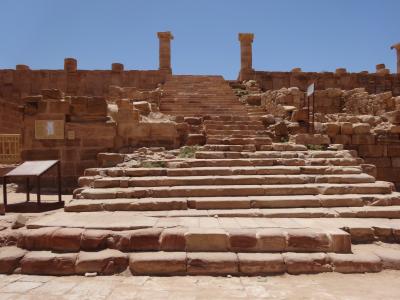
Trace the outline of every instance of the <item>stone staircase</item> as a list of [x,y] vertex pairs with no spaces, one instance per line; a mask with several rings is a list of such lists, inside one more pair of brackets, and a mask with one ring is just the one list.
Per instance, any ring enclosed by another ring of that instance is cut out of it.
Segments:
[[[370,170],[353,151],[312,151],[301,145],[266,143],[264,150],[255,151],[253,144],[237,143],[216,144],[200,147],[193,158],[178,158],[148,162],[155,167],[138,168],[118,167],[87,169],[79,181],[81,188],[76,191],[74,200],[65,205],[65,212],[58,212],[33,220],[24,228],[2,233],[0,240],[4,247],[0,249],[0,273],[9,273],[19,270],[22,274],[64,275],[94,273],[107,275],[127,271],[135,275],[251,275],[288,273],[293,274],[329,272],[377,272],[385,268],[399,267],[400,256],[389,256],[385,253],[354,250],[355,243],[400,242],[400,194],[394,191],[391,183],[377,181],[364,170]],[[247,124],[241,129],[245,137],[249,130],[257,130],[257,124]],[[224,126],[230,126],[228,120]]]
[[[268,131],[265,130],[265,127],[258,117],[244,116],[228,116],[211,116],[206,120],[204,122],[204,128],[208,149],[216,150],[220,149],[227,150],[238,149],[250,151],[261,150],[271,150],[271,139]],[[243,149],[236,147],[241,145]],[[232,146],[227,148],[226,145]]]
[[294,274],[330,272],[378,272],[384,269],[400,268],[400,251],[368,251],[355,245],[360,243],[369,244],[377,242],[400,243],[400,194],[394,191],[393,183],[375,181],[373,166],[364,164],[354,151],[342,150],[315,151],[301,145],[285,143],[273,143],[259,118],[258,108],[253,110],[240,103],[227,82],[220,76],[170,76],[164,86],[164,94],[161,100],[161,112],[182,117],[199,136],[203,129],[207,140],[204,146],[198,147],[194,157],[144,161],[141,167],[127,167],[119,166],[87,169],[81,178],[73,200],[65,205],[64,211],[52,213],[33,220],[21,229],[0,231],[0,273],[14,273],[48,275],[66,275],[94,273],[108,275],[121,273],[137,275],[258,275],[289,273]]
[[181,75],[170,75],[167,79],[164,85],[160,105],[160,111],[166,114],[177,116],[195,116],[218,115],[230,115],[243,116],[247,115],[244,105],[240,103],[229,85],[222,76],[203,76]]

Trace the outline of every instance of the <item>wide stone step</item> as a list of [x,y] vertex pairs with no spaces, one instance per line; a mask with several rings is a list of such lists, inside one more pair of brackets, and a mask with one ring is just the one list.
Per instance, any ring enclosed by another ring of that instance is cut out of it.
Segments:
[[264,151],[248,152],[226,151],[198,151],[195,153],[195,157],[201,159],[211,159],[234,158],[304,158],[318,158],[322,159],[331,158],[348,158],[353,159],[354,157],[351,151],[312,151],[308,152],[290,151]]
[[256,130],[247,130],[241,129],[237,130],[229,129],[220,130],[210,129],[207,128],[206,130],[207,136],[225,136],[229,135],[236,136],[234,135],[247,136],[254,136],[258,133],[257,132]]
[[[382,216],[384,214],[392,216],[397,213],[397,207],[380,210],[376,207],[384,206],[400,205],[400,195],[396,193],[385,195],[372,194],[368,195],[323,195],[291,196],[253,196],[231,197],[199,197],[169,198],[113,199],[90,200],[86,199],[75,199],[69,202],[65,205],[64,210],[68,212],[111,211],[158,211],[185,210],[189,209],[196,210],[242,210],[229,212],[223,211],[210,211],[198,214],[208,216],[232,214],[254,216],[261,217],[266,213],[276,216],[281,216],[285,213],[308,214],[313,216],[318,213],[324,216],[328,215],[334,217],[343,216],[348,217],[352,215],[357,216],[369,216],[373,214]],[[256,209],[270,208],[268,209],[285,208],[320,208],[318,207],[327,208],[349,207],[349,210],[326,210],[272,211],[261,211]],[[371,209],[361,210],[353,209],[353,208],[368,206],[374,207]],[[196,212],[188,211],[187,215],[191,216]],[[176,214],[176,212],[171,212],[166,215]],[[244,211],[247,209],[253,209],[249,211]]]
[[264,130],[265,128],[266,127],[261,124],[257,125],[237,125],[213,124],[209,124],[205,125],[206,130]]
[[248,120],[233,121],[213,120],[205,120],[204,123],[205,126],[213,125],[217,125],[240,126],[246,125],[244,126],[264,126],[262,122],[258,120],[253,120],[249,118]]
[[341,184],[360,183],[371,183],[375,182],[375,178],[366,174],[342,174],[338,175],[255,175],[209,176],[179,176],[175,177],[171,176],[137,177],[130,178],[122,177],[107,177],[98,179],[94,178],[91,184],[95,188],[133,187],[148,187],[171,186],[175,186],[230,185],[289,185],[315,183],[337,183]]
[[205,145],[200,148],[201,151],[233,151],[237,152],[248,151],[256,151],[256,149],[255,145],[220,145],[216,144],[214,145]]
[[[219,152],[227,151],[230,152],[255,152],[256,150],[255,145],[247,144],[249,145],[228,145],[220,144],[222,145],[216,144],[206,144],[198,149],[199,151],[206,152],[214,151]],[[297,144],[274,143],[271,145],[265,145],[261,148],[269,148],[267,149],[260,149],[263,151],[292,151],[303,152],[308,151],[307,147],[303,145]]]
[[[199,228],[242,229],[267,228],[306,228],[330,230],[342,229],[350,234],[353,242],[362,243],[366,243],[378,241],[400,242],[400,219],[376,218],[326,218],[322,217],[316,218],[267,218],[259,217],[255,218],[239,217],[219,217],[214,215],[213,217],[166,217],[165,212],[160,212],[158,217],[148,217],[146,213],[118,211],[114,212],[103,211],[101,212],[81,212],[77,213],[69,212],[59,212],[30,221],[27,225],[28,229],[51,227],[77,228],[118,231],[151,228],[162,228],[160,229],[180,227],[190,228],[194,227]],[[2,233],[2,239],[5,241],[17,241],[20,231],[7,231]],[[7,233],[14,237],[7,239]],[[156,212],[148,212],[152,215]],[[201,212],[192,210],[196,213]],[[175,211],[175,213],[183,211]]]
[[261,196],[227,197],[187,197],[187,207],[199,210],[208,209],[239,209],[262,208],[296,208],[319,207],[361,207],[365,205],[381,206],[400,205],[400,193],[394,193],[387,195],[374,194],[364,195],[351,194],[339,195],[317,195],[295,196]]
[[309,208],[261,208],[239,209],[219,209],[197,210],[180,210],[164,212],[149,212],[145,215],[157,217],[163,216],[174,217],[211,217],[215,216],[222,217],[259,218],[332,218],[400,218],[400,206],[365,206],[363,207],[355,207]]
[[325,195],[344,194],[390,194],[394,188],[392,183],[377,181],[374,183],[341,184],[319,184],[315,183],[309,184],[283,185],[214,185],[192,186],[147,187],[113,188],[88,188],[84,189],[80,192],[80,196],[87,199],[111,199],[120,198],[171,197],[191,197],[195,196],[202,197],[229,196],[260,196],[265,195],[269,196],[288,195],[316,195],[321,194]]
[[[226,113],[226,107],[222,107],[218,108],[212,107],[206,108],[208,107],[199,107],[183,110],[185,109],[180,109],[172,107],[160,107],[160,111],[163,112],[176,114],[181,115],[193,114],[202,115],[217,115],[224,114],[225,111]],[[243,113],[242,109],[236,108],[238,109],[232,108],[231,113]]]
[[272,142],[271,138],[267,137],[256,137],[238,138],[230,137],[232,138],[227,137],[215,138],[211,137],[207,137],[207,144],[218,144],[239,145],[251,144],[258,145],[268,145],[272,144]]
[[102,211],[163,211],[184,210],[188,209],[187,205],[188,203],[187,198],[144,198],[136,199],[118,198],[116,199],[104,199],[100,200],[74,199],[65,204],[64,209],[67,212],[79,212]]
[[386,249],[378,251],[358,250],[354,253],[327,253],[323,252],[309,253],[295,253],[291,252],[277,253],[205,252],[164,251],[124,253],[117,250],[108,249],[95,252],[80,252],[59,253],[47,251],[24,251],[16,247],[0,248],[0,273],[10,274],[19,269],[21,274],[38,275],[54,275],[58,276],[75,275],[84,275],[88,273],[95,273],[99,275],[110,275],[122,273],[127,274],[126,269],[133,275],[158,275],[165,276],[188,275],[220,275],[249,276],[279,274],[287,273],[292,274],[312,274],[326,272],[355,273],[378,272],[384,269],[398,269],[400,251],[392,249],[388,256]]
[[215,121],[220,122],[241,122],[248,121],[251,119],[247,116],[240,116],[232,114],[231,115],[225,116],[212,116],[206,121],[209,122]]
[[240,175],[283,175],[306,174],[322,175],[333,174],[362,174],[362,169],[358,166],[352,166],[348,167],[344,166],[290,166],[240,166],[236,167],[205,167],[183,168],[121,168],[117,167],[111,168],[91,168],[85,170],[85,176],[80,179],[86,182],[86,178],[93,180],[97,176],[124,177],[162,176],[199,176],[210,175],[217,176]]
[[166,166],[170,168],[182,168],[205,167],[226,167],[249,166],[276,166],[280,165],[287,166],[307,166],[305,165],[314,166],[358,166],[363,163],[363,160],[359,158],[305,158],[307,159],[299,158],[244,158],[240,159],[226,158],[221,159],[190,159],[178,161],[167,161]]
[[195,252],[199,251],[214,252],[282,252],[286,251],[295,252],[324,252],[351,253],[351,237],[349,233],[339,229],[332,230],[304,228],[263,228],[241,229],[235,228],[225,229],[212,227],[212,222],[207,228],[193,227],[149,228],[119,231],[111,230],[96,230],[81,228],[46,227],[21,231],[17,240],[18,248],[34,251],[57,251],[62,252],[95,251],[106,249],[115,249],[123,252],[140,251],[178,251]]
[[239,253],[225,252],[215,253],[199,252],[189,253],[175,252],[171,253],[165,252],[156,252],[153,256],[149,253],[139,253],[131,254],[129,265],[132,274],[139,275],[217,275],[243,275],[247,276],[279,274],[287,273],[296,275],[301,274],[313,274],[325,272],[355,273],[380,272],[384,266],[390,269],[391,265],[385,264],[384,258],[370,252],[360,252],[353,254],[300,253]]
[[[216,135],[210,134],[206,131],[205,133],[207,140],[207,144],[214,145],[214,141],[219,140],[223,140],[225,141],[229,139],[244,139],[248,140],[253,139],[259,139],[270,138],[270,134],[269,134],[265,132],[258,132],[250,133],[250,134],[238,132],[229,134],[220,135]],[[267,144],[265,145],[269,145],[271,144]]]

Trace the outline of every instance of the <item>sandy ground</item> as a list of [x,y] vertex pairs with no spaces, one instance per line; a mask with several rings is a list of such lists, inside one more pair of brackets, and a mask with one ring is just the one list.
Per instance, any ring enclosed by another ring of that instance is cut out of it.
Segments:
[[308,299],[323,300],[344,299],[348,300],[359,299],[369,300],[382,299],[400,299],[400,271],[385,271],[377,274],[349,274],[327,273],[315,275],[288,275],[265,277],[207,277],[203,276],[193,277],[130,277],[116,276],[87,278],[74,276],[70,277],[30,276],[22,275],[0,276],[0,299],[41,299],[45,300],[56,299],[77,299],[81,300],[88,299],[116,299],[120,300],[127,299],[260,299],[291,299],[295,300]]

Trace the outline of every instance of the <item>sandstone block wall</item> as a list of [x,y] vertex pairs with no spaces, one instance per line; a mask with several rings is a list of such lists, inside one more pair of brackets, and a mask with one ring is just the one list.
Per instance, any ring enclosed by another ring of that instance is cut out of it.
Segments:
[[[22,160],[60,160],[63,180],[63,186],[66,191],[76,187],[78,177],[83,175],[85,169],[98,166],[97,154],[103,152],[129,151],[130,147],[155,146],[163,146],[167,148],[175,148],[181,145],[187,136],[187,124],[182,122],[178,123],[167,118],[159,119],[152,119],[150,115],[153,111],[153,103],[142,101],[137,102],[133,99],[120,99],[120,95],[116,95],[116,104],[108,104],[105,97],[99,96],[67,96],[59,89],[45,89],[40,91],[40,95],[26,96],[21,101],[26,104],[20,105],[3,101],[6,107],[18,108],[19,120],[8,118],[2,119],[5,127],[11,124],[16,125],[12,131],[22,135],[21,156]],[[135,88],[122,89],[122,95],[148,97],[148,99],[157,102],[159,96],[158,92],[141,93]],[[43,188],[56,186],[55,172],[43,177]],[[49,121],[60,129],[53,128],[56,133],[47,134]],[[110,114],[108,105],[114,105],[115,111]],[[6,132],[5,128],[2,132]]]
[[21,99],[29,95],[39,95],[42,89],[58,89],[69,95],[100,96],[107,95],[110,85],[125,86],[147,89],[155,89],[159,83],[164,83],[167,72],[160,70],[139,71],[137,70],[123,71],[101,70],[78,70],[74,72],[69,72],[62,70],[8,70],[0,70],[0,98],[20,103]]
[[[56,159],[61,160],[61,165],[63,181],[63,187],[67,189],[76,186],[77,177],[81,175],[86,168],[97,166],[97,153],[105,151],[112,151],[114,148],[114,140],[116,133],[116,124],[113,122],[108,122],[107,111],[107,105],[104,98],[100,97],[89,97],[77,96],[67,97],[60,99],[53,99],[58,96],[63,97],[58,90],[42,91],[42,97],[47,97],[52,96],[52,99],[45,99],[38,97],[30,98],[26,99],[27,103],[25,109],[22,136],[22,150],[21,154],[22,160],[41,160]],[[58,120],[64,122],[64,137],[57,139],[41,139],[36,136],[35,122],[39,120]],[[55,172],[44,178],[43,186],[51,187],[55,182]]]
[[23,108],[16,104],[4,101],[5,100],[0,100],[0,134],[20,134],[22,130],[23,118]]
[[359,156],[364,159],[366,164],[374,164],[377,168],[377,176],[378,180],[390,181],[396,184],[397,189],[400,189],[400,124],[393,124],[388,122],[380,123],[380,116],[348,116],[341,118],[347,120],[329,123],[317,123],[317,129],[330,137],[330,142],[336,144],[343,144],[346,149],[356,150]]
[[306,90],[308,85],[317,79],[316,89],[338,88],[344,90],[349,90],[362,87],[366,89],[368,93],[373,93],[375,94],[387,91],[392,91],[395,96],[400,95],[400,74],[370,74],[362,72],[360,73],[342,73],[338,74],[331,72],[316,73],[312,72],[275,72],[255,71],[248,75],[246,80],[255,79],[263,90],[277,90],[286,87],[297,87],[304,91]]

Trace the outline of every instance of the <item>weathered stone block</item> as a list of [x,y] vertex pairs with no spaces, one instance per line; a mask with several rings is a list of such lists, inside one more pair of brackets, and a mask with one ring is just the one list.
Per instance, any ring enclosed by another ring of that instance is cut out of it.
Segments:
[[340,128],[341,128],[339,123],[326,123],[326,133],[329,137],[333,137],[337,136],[340,132]]
[[352,144],[358,145],[362,145],[375,144],[375,136],[371,134],[354,134],[356,135],[352,135]]
[[287,244],[287,251],[304,252],[327,252],[331,250],[331,245],[330,240],[326,233],[310,229],[291,229],[287,231],[288,235]]
[[361,145],[357,148],[359,149],[359,155],[363,157],[383,157],[385,152],[385,145]]
[[51,249],[52,242],[51,240],[53,233],[59,229],[58,227],[45,227],[37,229],[32,229],[24,231],[20,238],[18,242],[18,246],[30,250],[46,250]]
[[0,274],[10,274],[14,272],[14,271],[19,265],[20,260],[23,258],[26,253],[26,251],[22,249],[15,247],[12,246],[8,247],[1,247],[0,250]]
[[257,247],[260,251],[267,252],[281,252],[285,251],[287,242],[287,233],[283,229],[277,228],[266,228],[257,230],[257,235],[258,243]]
[[357,273],[374,272],[378,272],[382,270],[382,264],[381,259],[377,256],[371,253],[342,254],[330,253],[329,257],[332,262],[333,269],[335,272],[346,273]]
[[341,126],[340,133],[343,135],[352,135],[353,133],[353,127],[352,123],[348,122],[343,122],[342,124],[341,122]]
[[187,255],[187,273],[191,275],[219,275],[238,274],[238,259],[236,253],[224,252],[214,252],[210,253],[202,252],[196,252],[192,253],[188,252]]
[[366,123],[354,123],[356,124],[352,124],[353,128],[353,133],[356,134],[366,134],[370,133],[371,128],[370,124]]
[[343,145],[351,144],[352,140],[351,142],[351,135],[346,135],[340,134],[342,135],[338,135],[334,137],[333,138],[333,142],[336,144],[345,144]]
[[186,240],[184,235],[187,229],[183,228],[167,228],[165,229],[164,229],[160,236],[160,249],[164,251],[185,251],[186,249]]
[[159,250],[160,246],[159,242],[159,238],[162,231],[162,229],[158,228],[148,228],[146,229],[139,229],[131,232],[131,236],[130,241],[131,245],[130,248],[131,250],[140,251],[152,251]]
[[107,244],[107,238],[111,235],[111,231],[101,230],[88,229],[83,232],[81,236],[81,249],[87,251],[96,251],[101,250],[106,248]]
[[329,258],[325,253],[288,253],[284,253],[283,256],[287,269],[288,274],[308,274],[326,272],[331,272],[332,270],[330,263]]
[[276,254],[266,253],[238,253],[239,267],[239,272],[243,274],[250,275],[280,274],[286,272],[286,266],[283,259],[282,255],[277,253]]
[[62,254],[54,253],[47,251],[36,251],[32,252],[28,252],[20,261],[22,274],[41,275],[71,275],[75,274],[75,265],[77,254],[73,253],[68,253]]
[[51,237],[51,250],[54,250],[62,252],[76,252],[80,250],[81,237],[84,229],[78,228],[60,228],[53,233]]
[[186,267],[187,261],[186,252],[145,252],[143,253],[134,253],[130,255],[129,266],[132,273],[136,275],[177,275],[186,273]]
[[203,251],[228,251],[228,234],[224,230],[220,229],[196,228],[191,228],[185,233],[186,247],[187,251],[195,252],[194,251],[200,252]]
[[256,251],[257,249],[257,245],[258,239],[257,241],[256,232],[253,230],[239,229],[228,229],[229,239],[229,249],[233,252],[243,252]]
[[79,252],[77,260],[75,269],[77,274],[91,273],[95,272],[100,275],[110,275],[119,273],[123,271],[127,268],[128,264],[128,255],[121,252],[117,250],[108,249],[96,252]]

